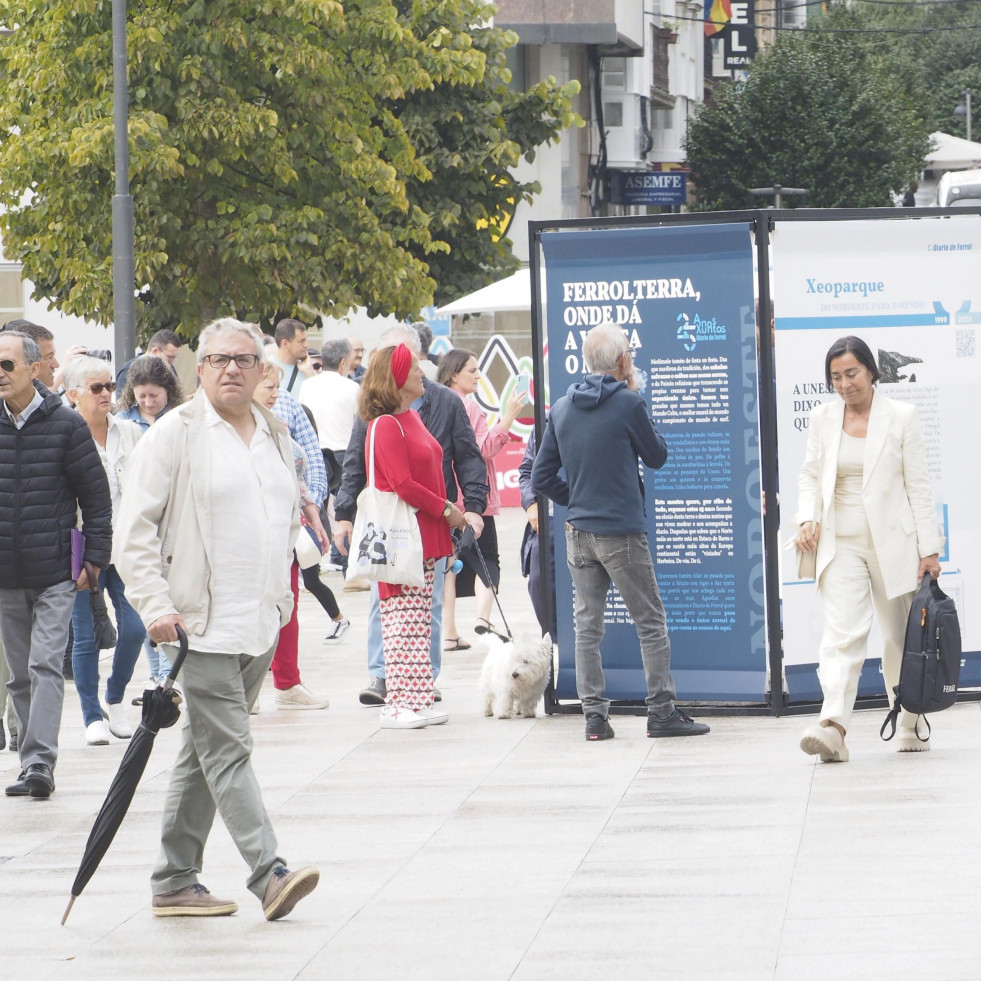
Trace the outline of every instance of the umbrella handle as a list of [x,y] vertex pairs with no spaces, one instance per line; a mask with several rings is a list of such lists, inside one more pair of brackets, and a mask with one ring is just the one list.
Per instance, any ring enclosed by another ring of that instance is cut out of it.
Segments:
[[181,625],[177,624],[175,627],[178,637],[179,643],[179,648],[178,653],[172,664],[171,670],[164,681],[162,688],[166,691],[172,689],[180,670],[187,655],[189,642],[186,633]]

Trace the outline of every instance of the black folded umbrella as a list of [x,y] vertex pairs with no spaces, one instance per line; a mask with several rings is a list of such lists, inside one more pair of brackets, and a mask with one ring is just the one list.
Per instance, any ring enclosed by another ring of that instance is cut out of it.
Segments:
[[177,630],[180,646],[170,672],[163,684],[144,692],[142,707],[142,720],[132,737],[88,838],[84,853],[71,892],[71,898],[61,921],[64,926],[75,900],[87,884],[105,855],[127,812],[151,754],[155,737],[160,729],[173,726],[179,718],[180,694],[172,687],[187,654],[188,640],[185,631],[178,625]]

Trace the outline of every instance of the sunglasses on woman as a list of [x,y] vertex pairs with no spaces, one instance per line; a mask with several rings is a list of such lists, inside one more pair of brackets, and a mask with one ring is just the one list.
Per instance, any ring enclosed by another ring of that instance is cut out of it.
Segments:
[[103,391],[114,392],[116,388],[116,382],[108,382],[106,383],[93,383],[88,386],[88,390],[94,395],[100,395]]

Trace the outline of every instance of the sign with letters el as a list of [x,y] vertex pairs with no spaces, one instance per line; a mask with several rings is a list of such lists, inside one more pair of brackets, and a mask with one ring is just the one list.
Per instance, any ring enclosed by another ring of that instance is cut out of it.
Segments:
[[[588,329],[611,320],[624,330],[644,379],[643,393],[668,446],[669,459],[661,471],[643,471],[649,536],[672,646],[671,665],[679,699],[763,701],[766,689],[766,669],[756,335],[751,238],[748,224],[735,224],[549,231],[540,236],[545,272],[545,328],[549,390],[554,401],[583,376],[582,343]],[[612,586],[608,596],[602,654],[609,698],[642,701],[647,693],[636,630],[620,594]],[[555,697],[575,698],[575,599],[566,557],[564,509],[555,506],[553,521],[559,656]]]
[[749,67],[750,62],[756,53],[755,16],[755,0],[732,0],[730,5],[731,15],[727,25],[722,33],[723,43],[723,65],[726,70],[743,70]]

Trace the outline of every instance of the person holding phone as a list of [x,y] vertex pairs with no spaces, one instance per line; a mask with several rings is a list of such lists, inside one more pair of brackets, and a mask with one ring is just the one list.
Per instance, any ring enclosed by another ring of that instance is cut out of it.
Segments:
[[479,448],[487,467],[488,501],[484,514],[484,528],[478,539],[479,547],[491,576],[491,584],[485,585],[477,574],[474,558],[465,551],[460,557],[464,567],[459,574],[447,573],[444,585],[443,610],[444,651],[468,650],[471,645],[461,639],[455,618],[455,603],[457,596],[477,596],[477,614],[474,632],[479,635],[492,634],[508,639],[494,628],[489,619],[495,593],[500,585],[500,561],[495,516],[501,512],[495,458],[509,442],[509,433],[527,399],[527,386],[524,393],[516,389],[502,408],[501,419],[492,427],[488,427],[485,415],[474,397],[481,374],[474,353],[461,349],[452,349],[441,357],[437,381],[456,393],[462,400]]

